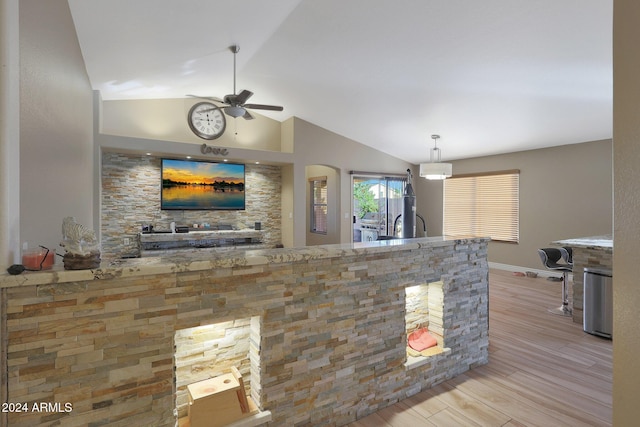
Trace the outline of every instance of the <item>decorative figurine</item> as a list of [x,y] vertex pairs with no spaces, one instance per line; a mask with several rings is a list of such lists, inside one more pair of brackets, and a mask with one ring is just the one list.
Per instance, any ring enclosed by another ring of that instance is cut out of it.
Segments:
[[69,270],[90,269],[99,268],[100,264],[100,251],[95,232],[76,222],[75,217],[67,217],[63,219],[62,228],[63,241],[59,244],[67,251],[63,258],[64,268]]

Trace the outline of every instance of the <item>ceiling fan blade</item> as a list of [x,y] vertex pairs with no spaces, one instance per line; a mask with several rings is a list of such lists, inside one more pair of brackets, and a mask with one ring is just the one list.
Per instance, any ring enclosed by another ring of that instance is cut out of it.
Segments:
[[283,111],[283,107],[281,106],[268,105],[260,104],[245,104],[244,106],[245,108],[258,109],[264,110],[279,111]]
[[238,104],[243,105],[253,94],[253,92],[246,90],[244,90],[237,95],[236,94],[235,100]]
[[226,102],[221,99],[216,97],[208,97],[195,95],[191,94],[187,94],[186,96],[196,98],[208,100],[217,102],[221,103],[225,103]]
[[243,118],[247,120],[251,120],[255,118],[250,114],[250,112],[246,110],[245,111],[245,115],[244,113]]

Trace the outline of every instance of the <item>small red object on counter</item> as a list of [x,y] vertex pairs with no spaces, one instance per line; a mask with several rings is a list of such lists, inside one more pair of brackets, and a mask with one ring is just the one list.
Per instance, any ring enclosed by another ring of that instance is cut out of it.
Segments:
[[46,249],[38,248],[39,249],[27,250],[22,256],[22,263],[24,267],[28,270],[44,270],[51,269],[54,263],[55,259],[55,251],[48,251],[48,254]]
[[417,351],[422,351],[426,349],[437,345],[437,340],[430,333],[426,328],[422,328],[415,331],[411,333],[408,337],[408,346]]

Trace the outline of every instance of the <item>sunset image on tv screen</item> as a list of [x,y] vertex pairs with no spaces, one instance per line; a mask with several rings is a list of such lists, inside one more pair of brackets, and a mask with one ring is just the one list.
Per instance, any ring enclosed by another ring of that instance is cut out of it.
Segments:
[[222,163],[201,161],[162,159],[162,184],[161,209],[216,209],[239,210],[245,209],[245,166],[241,164]]

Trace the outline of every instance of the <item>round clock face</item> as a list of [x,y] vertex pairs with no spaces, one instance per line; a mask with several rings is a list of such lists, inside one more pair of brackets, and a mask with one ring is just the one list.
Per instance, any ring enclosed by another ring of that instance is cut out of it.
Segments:
[[206,102],[200,102],[192,106],[188,114],[188,122],[189,126],[194,133],[201,138],[209,140],[215,139],[221,136],[224,132],[226,125],[225,115],[221,109],[212,103]]

